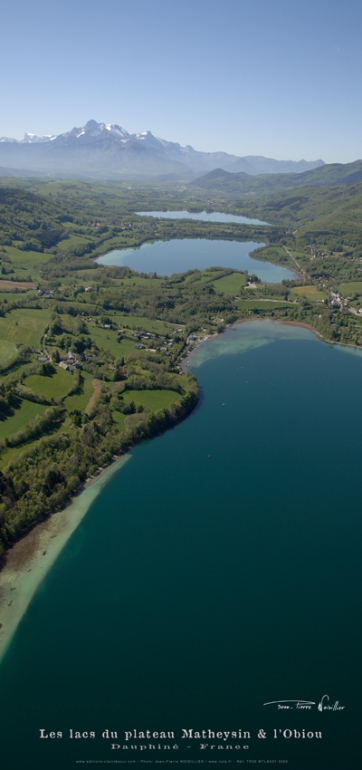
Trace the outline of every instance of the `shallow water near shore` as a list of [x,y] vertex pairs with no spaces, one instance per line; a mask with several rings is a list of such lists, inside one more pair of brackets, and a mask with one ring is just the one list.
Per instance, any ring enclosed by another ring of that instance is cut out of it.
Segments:
[[[359,687],[361,620],[358,605],[361,585],[360,448],[362,433],[360,406],[362,360],[323,343],[307,329],[268,322],[237,324],[196,349],[189,360],[201,386],[201,402],[188,419],[169,432],[132,450],[132,460],[112,476],[44,579],[21,623],[0,669],[0,687],[5,708],[0,730],[2,760],[6,769],[67,770],[79,761],[116,762],[205,761],[267,760],[287,763],[288,770],[354,770],[358,765]],[[190,731],[242,731],[241,739],[196,739]],[[174,732],[174,738],[145,740],[138,734],[145,730]],[[320,711],[318,705],[326,694],[331,705],[339,702],[338,710]],[[40,739],[40,729],[62,733],[62,738]],[[95,733],[95,738],[71,738],[69,730]],[[311,710],[298,709],[296,698],[311,702]],[[117,732],[117,739],[102,738],[105,729]],[[233,748],[211,749],[210,744],[227,744]],[[289,701],[290,709],[277,710],[281,702]],[[111,748],[112,743],[129,748]]]
[[34,528],[28,535],[16,544],[8,553],[6,565],[0,573],[0,615],[1,619],[0,636],[0,662],[8,647],[19,623],[26,611],[34,595],[66,544],[85,516],[93,502],[114,473],[128,460],[130,456],[126,455],[120,458],[100,475],[87,483],[83,491],[74,498],[64,510],[54,514],[48,519]]

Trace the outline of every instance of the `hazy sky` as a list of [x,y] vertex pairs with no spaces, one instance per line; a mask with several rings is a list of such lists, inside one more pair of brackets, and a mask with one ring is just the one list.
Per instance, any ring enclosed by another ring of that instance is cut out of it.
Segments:
[[323,159],[327,162],[348,162],[362,157],[361,41],[362,3],[358,0],[17,0],[3,4],[1,14],[0,136],[22,138],[25,131],[39,134],[64,132],[91,119],[119,124],[131,133],[150,129],[154,135],[205,151],[222,150],[240,155],[258,154],[281,159]]

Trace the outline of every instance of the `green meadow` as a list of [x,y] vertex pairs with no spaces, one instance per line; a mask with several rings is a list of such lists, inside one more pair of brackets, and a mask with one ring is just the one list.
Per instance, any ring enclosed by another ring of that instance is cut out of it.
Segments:
[[246,278],[244,274],[239,272],[235,272],[231,274],[226,276],[225,276],[214,282],[213,287],[217,292],[221,292],[232,295],[239,295],[241,287],[245,286],[246,282]]
[[[37,439],[23,444],[19,447],[9,447],[5,448],[0,455],[0,470],[6,470],[10,463],[19,459],[27,452],[30,452],[35,449],[39,442],[39,440]],[[2,425],[0,422],[0,430]]]
[[0,423],[0,438],[5,438],[23,429],[28,424],[30,420],[34,419],[38,414],[42,414],[48,407],[45,405],[25,400],[22,400],[20,408],[15,411],[15,413],[4,421]]
[[124,400],[128,403],[132,401],[139,403],[145,406],[150,410],[154,412],[167,407],[176,402],[181,397],[177,392],[164,389],[158,390],[127,390],[124,394]]
[[344,297],[348,296],[352,296],[356,294],[362,293],[362,281],[351,281],[343,283],[338,286],[338,290]]
[[112,413],[112,417],[117,427],[120,431],[123,431],[125,427],[125,417],[127,417],[123,414],[115,410]]
[[[0,339],[0,371],[6,369],[12,365],[16,361],[18,353],[15,343]],[[1,333],[1,325],[0,327],[0,335]]]
[[128,327],[136,330],[138,329],[162,335],[173,333],[178,326],[177,324],[166,323],[156,319],[150,319],[144,316],[128,315],[119,315],[117,314],[111,318],[113,322],[119,324],[120,327]]
[[65,251],[72,248],[89,243],[90,239],[85,237],[74,234],[70,234],[68,237],[59,242],[58,247],[59,250],[64,252]]
[[92,383],[92,375],[86,372],[82,372],[81,376],[82,382],[78,393],[72,395],[65,398],[64,403],[66,407],[69,412],[75,409],[84,412],[89,400],[93,394],[94,390]]
[[[106,330],[96,326],[91,326],[91,336],[97,346],[101,349],[107,350],[119,358],[131,352],[135,343],[137,341],[135,337],[130,338],[125,335],[121,341],[122,342],[117,342],[118,336],[118,332],[110,329]],[[114,319],[112,315],[112,322]]]
[[39,348],[41,340],[50,319],[50,312],[48,308],[40,309],[21,308],[12,310],[4,317],[0,318],[0,368],[4,369],[5,367],[9,366],[9,361],[16,359],[17,350],[16,345],[26,345],[30,347]]
[[57,366],[55,373],[49,376],[37,375],[32,375],[25,379],[23,383],[24,386],[29,388],[38,394],[50,399],[51,398],[60,398],[66,395],[69,391],[72,385],[72,374],[66,371]]
[[48,261],[51,255],[48,253],[44,253],[32,251],[24,251],[14,246],[7,246],[5,249],[14,266],[29,270],[39,264],[39,265]]
[[307,285],[305,286],[300,286],[293,288],[290,292],[290,296],[298,298],[303,297],[312,302],[322,301],[330,296],[328,292],[323,291],[319,290],[317,286],[313,285]]
[[[0,302],[4,302],[5,300],[5,303],[13,301],[16,297],[17,292],[13,290],[7,290],[3,291],[0,291]],[[22,294],[26,294],[28,292],[21,292]]]

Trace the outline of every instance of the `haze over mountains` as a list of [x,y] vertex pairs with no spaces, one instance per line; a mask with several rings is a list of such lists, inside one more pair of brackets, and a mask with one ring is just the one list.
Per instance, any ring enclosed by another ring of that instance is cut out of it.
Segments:
[[233,173],[243,172],[248,175],[301,173],[324,165],[323,160],[309,161],[280,161],[259,156],[240,157],[223,152],[198,152],[189,145],[182,148],[180,144],[155,137],[150,131],[134,134],[130,134],[120,126],[101,123],[91,120],[84,126],[59,135],[37,136],[26,132],[23,141],[4,137],[0,138],[0,169],[3,174],[10,175],[22,173],[47,174],[68,177],[115,179],[130,179],[189,180],[218,168]]
[[303,187],[324,187],[338,185],[351,185],[362,181],[362,159],[346,164],[324,164],[316,168],[300,173],[265,173],[254,176],[244,173],[231,173],[220,168],[214,170],[189,183],[189,187],[213,193],[236,196],[263,197],[287,190]]

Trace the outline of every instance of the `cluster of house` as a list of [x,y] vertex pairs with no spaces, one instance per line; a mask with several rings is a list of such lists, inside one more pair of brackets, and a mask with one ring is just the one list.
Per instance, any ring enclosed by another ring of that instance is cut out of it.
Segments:
[[73,372],[77,369],[82,369],[82,364],[74,355],[70,350],[65,358],[58,363],[58,366],[62,368],[63,370]]
[[344,300],[342,296],[339,292],[331,292],[332,297],[331,304],[334,307],[341,307],[339,308],[347,307],[348,303],[348,301]]
[[[149,332],[144,332],[141,334],[135,331],[135,335],[139,339],[143,339],[149,341],[154,338],[164,342],[164,346],[160,348],[163,351],[167,351],[167,346],[173,347],[174,341],[173,337],[168,340],[164,340],[160,335],[156,335]],[[144,349],[145,345],[139,342],[132,346],[137,349]]]
[[349,302],[352,297],[343,298],[339,292],[331,292],[332,297],[331,304],[334,307],[338,307],[342,309],[348,307],[349,310],[356,315],[362,315],[362,308],[359,309],[349,306]]
[[37,293],[39,297],[41,297],[45,299],[50,299],[53,294],[53,291],[44,291],[40,289],[38,289]]

